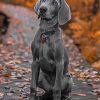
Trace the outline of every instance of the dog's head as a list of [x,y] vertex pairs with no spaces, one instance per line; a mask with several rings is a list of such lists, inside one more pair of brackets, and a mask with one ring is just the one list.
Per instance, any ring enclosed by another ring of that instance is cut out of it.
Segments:
[[68,5],[65,1],[66,0],[38,0],[38,2],[36,4],[34,9],[37,14],[38,14],[39,18],[41,18],[49,20],[53,19],[53,17],[58,16],[58,23],[61,25],[63,25],[68,22],[71,18],[71,14],[70,9]]

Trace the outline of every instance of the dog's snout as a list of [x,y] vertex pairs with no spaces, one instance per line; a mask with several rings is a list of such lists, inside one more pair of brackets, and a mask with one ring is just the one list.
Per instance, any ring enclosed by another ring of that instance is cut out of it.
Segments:
[[41,13],[45,13],[47,10],[47,8],[45,7],[41,7],[40,10]]

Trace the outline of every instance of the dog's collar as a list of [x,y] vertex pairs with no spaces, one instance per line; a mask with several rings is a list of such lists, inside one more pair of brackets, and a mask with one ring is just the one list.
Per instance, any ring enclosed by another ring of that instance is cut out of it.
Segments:
[[48,36],[53,35],[55,32],[55,30],[51,30],[53,31],[48,31],[41,34]]
[[44,29],[41,28],[39,29],[41,33],[43,33],[47,34],[48,33],[57,31],[59,29],[59,25],[57,24],[56,24],[51,27],[47,27]]
[[44,44],[45,43],[47,43],[50,38],[51,35],[52,37],[53,33],[54,35],[57,29],[57,25],[55,25],[55,26],[47,31],[43,31],[42,29],[40,37],[40,42]]
[[50,38],[50,36],[51,36],[56,32],[54,31],[47,31],[49,32],[45,32],[40,35],[40,42],[43,43],[43,44],[48,42]]
[[40,35],[40,42],[43,43],[47,42],[49,39],[51,35],[55,34],[56,31],[59,30],[59,25],[57,20],[57,16],[56,16],[51,20],[49,21],[45,20],[41,20],[40,23],[40,29],[39,27]]
[[41,31],[42,30],[43,31],[44,29],[45,32],[51,30],[55,30],[55,28],[58,28],[58,23],[57,16],[55,16],[52,20],[46,21],[48,20],[41,20],[39,26]]

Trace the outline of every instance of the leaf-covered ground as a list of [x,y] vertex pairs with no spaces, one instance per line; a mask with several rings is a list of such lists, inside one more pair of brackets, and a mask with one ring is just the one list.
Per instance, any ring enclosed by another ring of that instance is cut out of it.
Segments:
[[[31,11],[25,8],[16,6],[0,4],[0,10],[1,10],[11,17],[10,21],[11,23],[9,28],[8,33],[5,37],[4,42],[3,44],[0,44],[0,100],[28,100],[29,96],[29,92],[31,76],[31,66],[32,58],[31,54],[30,45],[31,42],[34,38],[34,36],[38,27],[38,20],[36,19],[36,15]],[[74,80],[72,95],[72,100],[99,100],[100,98],[100,76],[97,71],[91,68],[89,64],[85,61],[77,47],[74,45],[74,41],[67,36],[65,35],[63,35],[63,37],[65,41],[65,46],[68,51],[70,62],[69,69],[73,76]]]

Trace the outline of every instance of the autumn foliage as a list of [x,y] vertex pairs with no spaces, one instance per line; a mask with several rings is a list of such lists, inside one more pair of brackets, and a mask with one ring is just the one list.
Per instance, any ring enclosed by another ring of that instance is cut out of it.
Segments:
[[[24,100],[28,99],[30,94],[29,90],[31,78],[31,72],[32,54],[30,48],[30,43],[33,39],[34,35],[33,35],[37,29],[37,24],[38,22],[34,13],[33,12],[33,8],[37,0],[0,0],[0,11],[4,13],[8,16],[9,16],[9,24],[8,31],[1,37],[4,41],[0,43],[0,86],[1,84],[0,93],[0,99],[5,100],[6,96],[8,100],[8,98],[11,97],[9,100]],[[69,67],[69,72],[73,75],[73,79],[75,76],[72,94],[74,99],[79,99],[79,100],[87,98],[86,100],[88,100],[88,98],[92,100],[99,100],[100,98],[100,10],[100,6],[99,4],[99,9],[94,9],[94,1],[100,1],[100,0],[67,0],[68,4],[70,5],[72,14],[72,18],[70,22],[69,22],[63,27],[62,27],[64,30],[63,39],[65,42],[65,46],[68,50],[69,60],[70,60]],[[2,27],[2,17],[1,18],[1,23],[0,21]],[[18,93],[18,96],[16,96],[16,93]],[[99,95],[98,99],[93,99],[98,97]],[[88,61],[89,63],[86,62]]]
[[2,2],[8,3],[12,4],[25,6],[30,8],[34,8],[33,7],[35,4],[37,0],[0,0]]
[[[79,48],[84,57],[91,63],[99,62],[100,56],[100,14],[99,10],[98,13],[94,15],[92,11],[93,9],[94,0],[67,0],[67,1],[71,8],[72,14],[72,19],[68,25],[67,25],[65,29],[65,33],[71,37],[74,41],[75,43]],[[37,0],[0,0],[1,1],[8,3],[12,3],[13,4],[26,6],[32,9],[35,4]],[[100,68],[100,65],[99,66]]]
[[93,14],[92,9],[93,11],[93,8],[94,0],[68,0],[69,3],[71,7],[72,13],[72,19],[68,26],[67,26],[65,30],[66,34],[70,36],[73,40],[74,39],[75,44],[78,46],[81,52],[87,60],[91,63],[93,63],[93,67],[98,68],[96,69],[100,69],[100,59],[99,61],[100,57],[100,12],[99,10],[97,14]]

